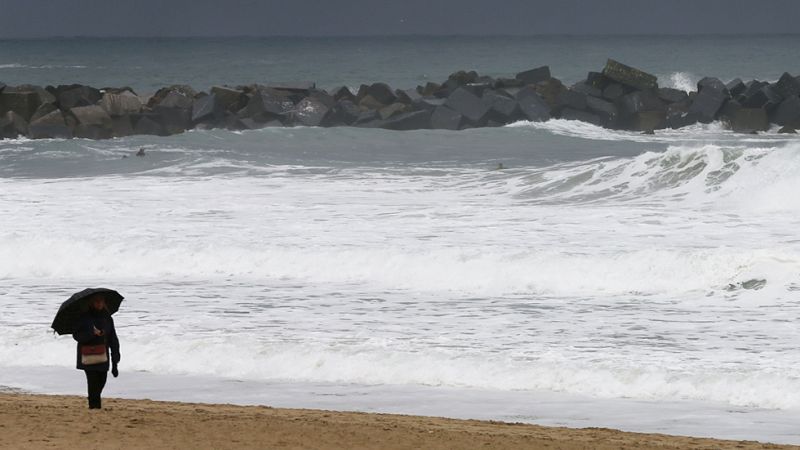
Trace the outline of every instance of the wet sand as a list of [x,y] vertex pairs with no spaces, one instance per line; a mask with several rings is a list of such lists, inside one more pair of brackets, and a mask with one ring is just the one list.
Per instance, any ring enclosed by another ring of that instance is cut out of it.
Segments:
[[248,449],[261,448],[306,449],[553,449],[567,450],[588,449],[779,449],[800,447],[625,432],[600,428],[573,429],[493,422],[395,415],[271,408],[267,407],[197,404],[138,400],[104,399],[104,409],[88,411],[83,397],[0,393],[0,449],[80,448],[89,449]]

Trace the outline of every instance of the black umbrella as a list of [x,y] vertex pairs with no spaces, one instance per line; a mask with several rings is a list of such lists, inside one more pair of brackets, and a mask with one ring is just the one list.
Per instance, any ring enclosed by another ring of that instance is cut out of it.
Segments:
[[91,296],[98,293],[103,293],[107,307],[110,314],[117,312],[124,297],[115,290],[104,288],[88,288],[74,294],[61,305],[57,313],[51,326],[59,335],[70,334],[74,332],[81,314],[87,311],[89,307],[88,300]]

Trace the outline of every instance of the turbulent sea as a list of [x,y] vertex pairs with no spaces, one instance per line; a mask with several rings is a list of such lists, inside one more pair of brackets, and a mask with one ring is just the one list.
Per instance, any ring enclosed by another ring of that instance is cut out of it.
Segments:
[[[116,288],[127,297],[116,319],[122,346],[121,377],[110,382],[106,395],[444,415],[799,443],[800,397],[800,137],[779,134],[739,135],[712,124],[646,135],[608,130],[577,122],[556,120],[458,132],[296,128],[239,132],[195,131],[172,137],[134,137],[110,140],[0,140],[0,386],[37,392],[82,393],[83,375],[74,370],[74,342],[47,331],[58,305],[74,291],[95,285]],[[575,82],[611,57],[659,75],[660,84],[689,90],[700,77],[776,80],[784,70],[800,75],[798,35],[748,38],[617,37],[248,39],[141,39],[0,41],[0,80],[7,83],[129,85],[142,94],[170,83],[187,83],[206,91],[210,85],[308,79],[323,87],[385,81],[400,89],[443,79],[460,68],[500,77],[545,64],[565,83]]]

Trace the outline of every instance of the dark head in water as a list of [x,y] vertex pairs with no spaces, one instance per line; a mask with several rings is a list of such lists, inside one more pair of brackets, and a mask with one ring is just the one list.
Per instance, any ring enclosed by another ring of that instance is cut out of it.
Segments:
[[136,154],[137,157],[144,157],[146,155],[145,152],[144,148],[140,148]]

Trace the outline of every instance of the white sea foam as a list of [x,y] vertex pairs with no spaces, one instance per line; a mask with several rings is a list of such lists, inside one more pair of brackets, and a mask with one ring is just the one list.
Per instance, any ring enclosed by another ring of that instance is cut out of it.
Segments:
[[668,76],[669,82],[665,87],[670,87],[688,92],[697,90],[697,83],[700,79],[698,76],[688,72],[674,72]]
[[[708,142],[679,141],[662,151],[494,171],[455,167],[429,175],[425,170],[275,166],[254,175],[185,176],[186,171],[156,176],[114,176],[73,179],[0,179],[0,278],[4,279],[2,325],[10,330],[0,337],[0,365],[72,365],[73,343],[44,334],[57,303],[84,284],[119,287],[128,299],[118,315],[125,367],[146,371],[263,380],[474,387],[505,390],[542,389],[607,398],[688,399],[771,408],[800,408],[794,312],[800,277],[800,245],[796,240],[800,159],[797,143],[768,136],[759,148],[734,139]],[[206,171],[248,166],[240,160],[206,156],[191,162]],[[179,361],[157,357],[164,348],[182,356]],[[726,132],[698,130],[698,134],[726,136]]]
[[[533,358],[515,358],[513,352],[482,355],[455,349],[428,349],[424,352],[404,350],[403,343],[357,338],[358,344],[283,343],[261,342],[257,336],[225,330],[203,336],[162,323],[156,326],[143,323],[137,326],[119,329],[123,340],[123,365],[125,369],[162,374],[215,376],[247,380],[275,382],[295,382],[418,385],[505,390],[542,390],[584,395],[599,398],[634,398],[650,400],[698,400],[752,407],[786,409],[800,408],[800,370],[787,367],[779,371],[765,371],[757,366],[748,368],[716,366],[709,361],[705,369],[688,370],[679,356],[661,355],[662,361],[657,364],[622,360],[582,361],[571,360],[563,355],[544,352]],[[6,331],[0,340],[0,366],[39,366],[42,361],[66,367],[74,364],[74,343],[71,339],[46,337],[28,327]],[[27,342],[23,349],[14,342]],[[180,355],[180,359],[164,356]]]

